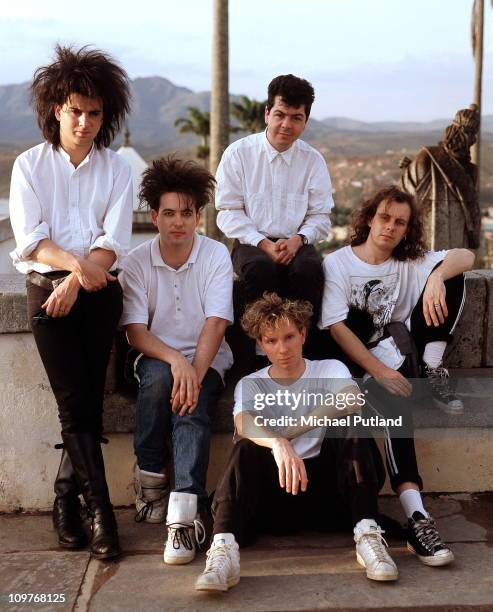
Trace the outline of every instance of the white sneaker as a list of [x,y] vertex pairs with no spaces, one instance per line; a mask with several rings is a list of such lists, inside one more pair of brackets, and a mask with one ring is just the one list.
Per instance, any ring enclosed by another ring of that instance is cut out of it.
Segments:
[[203,524],[197,514],[197,495],[193,494],[177,492],[171,492],[169,500],[166,524],[168,529],[167,539],[164,551],[164,563],[176,565],[189,563],[194,559],[197,547],[205,541],[205,529]]
[[390,581],[398,579],[398,570],[393,560],[385,549],[388,545],[382,535],[384,533],[378,525],[373,519],[363,519],[357,523],[354,529],[354,539],[356,543],[356,554],[358,563],[366,568],[366,574],[369,579],[383,581]]
[[229,533],[223,534],[215,534],[213,542],[207,554],[207,558],[205,570],[198,578],[196,582],[195,589],[201,591],[226,591],[231,587],[239,583],[240,577],[240,559],[239,548],[233,534]]
[[160,474],[141,470],[136,463],[134,473],[134,486],[136,493],[136,499],[135,503],[137,512],[135,518],[135,522],[163,523],[165,519],[169,492],[168,477],[164,474]]

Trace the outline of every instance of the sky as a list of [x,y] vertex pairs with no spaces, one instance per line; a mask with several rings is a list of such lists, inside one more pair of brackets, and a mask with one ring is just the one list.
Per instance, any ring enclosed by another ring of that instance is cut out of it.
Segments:
[[[451,117],[458,108],[467,107],[472,100],[474,72],[470,35],[471,0],[230,0],[230,92],[265,100],[267,83],[276,75],[291,72],[310,80],[315,87],[316,99],[312,112],[313,117],[343,116],[366,121],[394,120],[421,121]],[[109,52],[122,64],[132,78],[159,75],[195,91],[210,90],[212,25],[212,0],[138,0],[83,0],[79,3],[50,0],[3,3],[0,27],[0,85],[29,81],[36,67],[50,61],[55,43],[92,44]],[[493,114],[493,9],[489,0],[485,0],[485,51],[483,77],[483,114]]]

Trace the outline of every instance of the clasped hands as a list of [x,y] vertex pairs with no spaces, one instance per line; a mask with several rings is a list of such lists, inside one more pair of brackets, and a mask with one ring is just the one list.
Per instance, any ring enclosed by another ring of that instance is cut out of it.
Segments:
[[276,263],[282,265],[288,265],[292,261],[303,244],[301,236],[297,234],[287,239],[280,239],[275,242],[272,241],[267,238],[263,239],[257,246],[271,258]]
[[42,304],[41,308],[45,310],[47,315],[54,318],[58,318],[66,316],[69,314],[77,298],[80,289],[82,288],[89,292],[94,292],[104,288],[108,282],[113,282],[118,279],[109,273],[104,267],[88,259],[78,258],[77,263],[72,272],[55,288],[46,301]]

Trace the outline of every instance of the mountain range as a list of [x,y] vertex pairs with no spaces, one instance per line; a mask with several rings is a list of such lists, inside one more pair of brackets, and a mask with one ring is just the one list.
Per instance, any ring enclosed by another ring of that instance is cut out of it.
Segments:
[[[179,134],[174,126],[175,120],[180,117],[187,117],[187,106],[195,106],[203,110],[210,110],[210,91],[195,92],[185,87],[177,86],[164,77],[135,78],[132,82],[133,97],[132,110],[128,123],[133,144],[147,154],[175,149],[192,148],[198,141],[192,134]],[[452,119],[438,119],[428,122],[365,122],[343,117],[329,117],[322,120],[310,119],[304,137],[308,141],[328,145],[333,153],[348,153],[347,148],[354,154],[362,153],[357,149],[362,147],[361,140],[372,141],[377,150],[404,146],[409,148],[418,147],[425,142],[433,145]],[[39,142],[41,137],[29,104],[28,83],[0,86],[0,145],[16,144],[23,145]],[[483,116],[482,131],[493,133],[493,115]],[[119,145],[122,140],[121,134],[114,144]],[[231,96],[231,100],[237,100],[239,96]]]

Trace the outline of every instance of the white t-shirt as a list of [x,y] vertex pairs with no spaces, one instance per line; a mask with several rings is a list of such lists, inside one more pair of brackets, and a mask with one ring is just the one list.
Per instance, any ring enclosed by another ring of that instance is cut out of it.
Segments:
[[79,257],[87,257],[92,250],[101,248],[113,251],[120,261],[113,264],[112,269],[117,267],[129,250],[132,224],[133,176],[128,162],[115,152],[107,148],[97,149],[94,145],[82,162],[75,168],[66,152],[60,147],[56,149],[46,141],[24,152],[15,160],[12,172],[9,204],[10,218],[16,241],[16,249],[9,254],[20,273],[28,273],[34,270],[41,273],[53,271],[58,268],[30,260],[30,256],[42,239],[50,239],[59,247]]
[[[159,235],[133,249],[125,260],[119,279],[123,289],[123,314],[120,322],[122,326],[134,323],[144,324],[156,336],[169,346],[181,352],[189,361],[193,360],[201,331],[208,317],[217,317],[233,322],[232,292],[233,272],[229,253],[225,245],[202,235],[195,234],[193,248],[187,261],[177,270],[163,262],[159,247]],[[232,352],[224,339],[211,365],[223,377],[225,370],[230,368],[233,362]]]
[[[270,377],[269,372],[270,366],[248,375],[240,380],[235,389],[234,396],[234,416],[243,412],[248,412],[266,418],[278,418],[284,415],[298,418],[311,412],[319,405],[315,401],[305,401],[308,392],[314,393],[337,394],[343,389],[350,386],[356,386],[347,367],[342,362],[335,360],[312,361],[305,359],[305,371],[299,379],[288,385],[284,385]],[[296,453],[303,459],[314,457],[318,455],[326,432],[327,427],[318,427],[302,434],[292,440],[292,445]],[[282,404],[266,405],[260,410],[255,400],[260,396],[264,397],[268,394],[275,394],[279,391],[283,394],[287,391],[291,400],[297,396],[300,400],[295,410],[291,409],[294,404],[286,407],[286,397],[281,395]],[[277,433],[281,436],[285,427],[268,425],[268,429]]]
[[[429,275],[435,266],[445,258],[447,251],[429,251],[421,258],[410,261],[401,261],[391,258],[385,262],[377,265],[366,263],[358,257],[349,245],[328,255],[324,260],[325,286],[319,327],[323,329],[346,319],[350,307],[371,313],[376,331],[370,341],[375,341],[382,335],[384,326],[393,321],[404,322],[410,329],[410,316],[424,288]],[[389,368],[398,369],[405,360],[390,336],[369,351]]]

